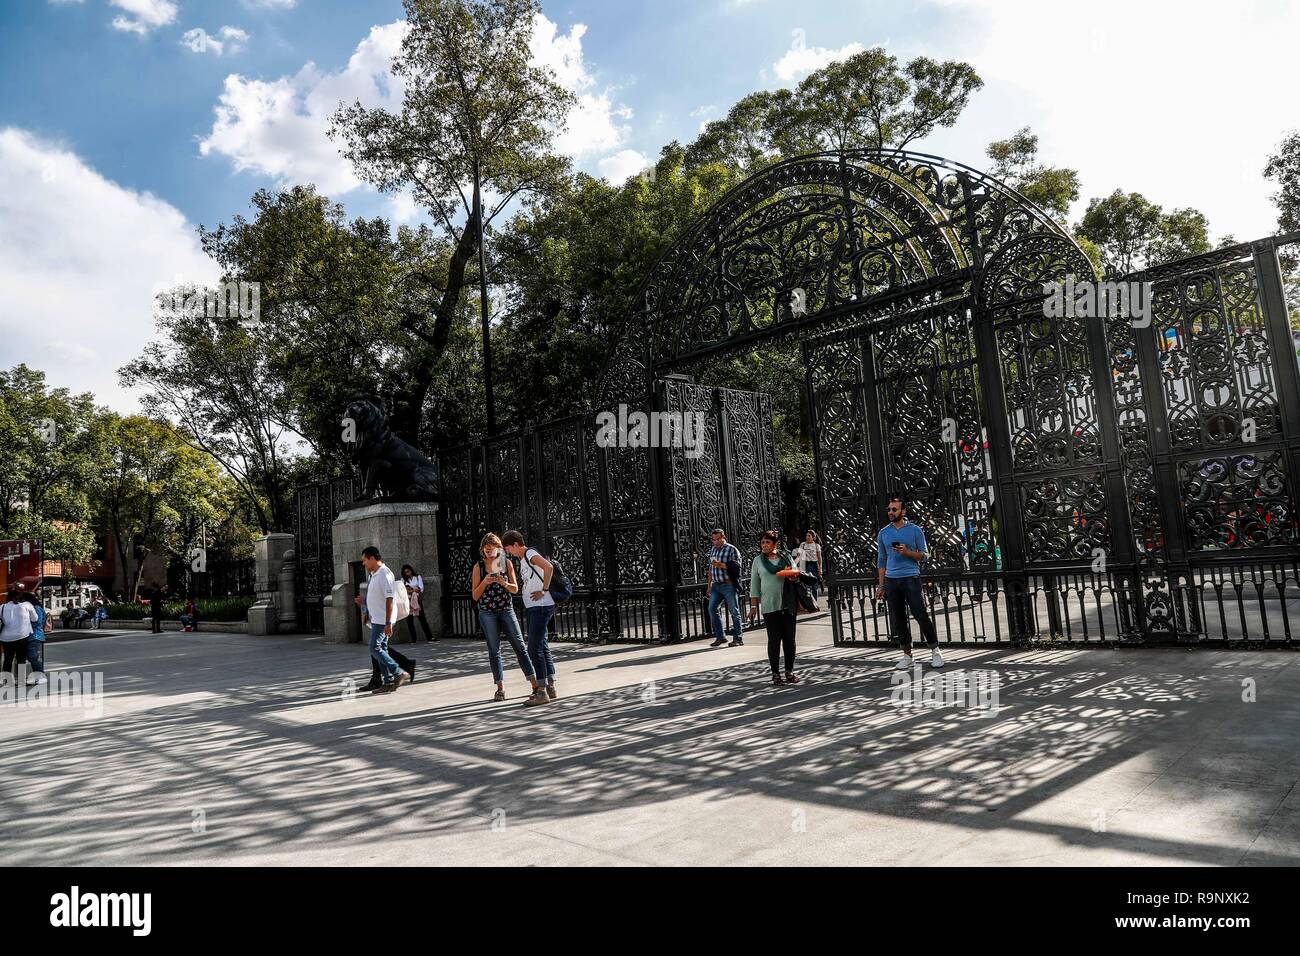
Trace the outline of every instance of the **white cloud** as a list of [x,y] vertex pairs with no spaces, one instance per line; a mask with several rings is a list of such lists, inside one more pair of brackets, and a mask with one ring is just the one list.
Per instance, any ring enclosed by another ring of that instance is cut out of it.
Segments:
[[13,127],[0,129],[0,180],[8,185],[0,194],[0,295],[0,368],[22,361],[45,370],[52,385],[93,391],[99,401],[123,411],[135,410],[135,399],[117,386],[116,369],[134,357],[153,336],[152,295],[158,285],[182,281],[211,282],[217,278],[215,266],[201,250],[193,227],[175,207],[149,194],[136,192],[106,179],[70,151]]
[[111,5],[125,11],[129,16],[116,16],[112,22],[113,27],[121,31],[132,32],[143,35],[158,27],[169,25],[176,20],[178,9],[177,4],[171,0],[110,0]]
[[[1278,108],[1295,85],[1293,40],[1300,34],[1300,5],[1248,0],[1228,9],[1213,0],[1188,0],[1174,7],[1117,0],[1092,0],[1084,15],[1078,6],[1017,0],[930,0],[957,20],[942,30],[946,46],[927,54],[969,61],[987,82],[954,129],[939,131],[919,147],[986,168],[985,145],[1028,124],[1040,137],[1040,154],[1049,163],[1079,169],[1083,192],[1073,216],[1081,215],[1087,200],[1121,189],[1140,192],[1167,208],[1192,206],[1207,214],[1213,236],[1231,232],[1239,240],[1254,239],[1276,231],[1276,211],[1268,197],[1276,189],[1260,175],[1267,157],[1295,121],[1293,112]],[[1245,83],[1224,82],[1226,76],[1240,76]]]
[[[281,182],[313,182],[326,194],[339,195],[362,185],[327,134],[330,117],[339,103],[360,100],[365,105],[399,111],[403,88],[388,72],[392,57],[398,53],[407,26],[404,20],[372,28],[342,71],[323,73],[311,62],[293,75],[271,80],[254,79],[235,74],[227,76],[210,133],[200,141],[201,154],[226,156],[237,170],[266,174]],[[560,83],[579,97],[566,129],[556,139],[556,149],[580,162],[607,163],[621,170],[628,160],[618,158],[630,132],[631,110],[617,103],[614,89],[600,89],[583,60],[582,41],[587,27],[578,23],[562,34],[555,23],[538,13],[531,48],[533,62],[553,68]]]
[[339,146],[327,136],[330,118],[340,103],[359,100],[367,106],[398,110],[401,104],[401,87],[388,72],[406,29],[405,20],[374,27],[356,49],[344,70],[324,73],[310,62],[294,75],[271,80],[250,79],[234,73],[226,78],[211,132],[199,142],[202,155],[219,154],[229,159],[238,171],[246,170],[268,175],[281,182],[313,182],[326,194],[346,193],[361,185],[348,162],[339,153]]
[[292,9],[296,4],[296,0],[242,0],[243,6],[251,8],[276,9]]
[[181,40],[181,45],[186,46],[193,52],[200,54],[210,52],[220,57],[225,51],[233,54],[241,51],[249,38],[249,34],[242,29],[230,26],[223,26],[219,32],[219,38],[211,35],[201,28],[192,28],[184,33]]
[[598,90],[596,80],[585,64],[582,42],[587,30],[586,24],[574,24],[566,35],[560,32],[557,24],[540,13],[535,16],[531,50],[534,64],[549,67],[555,72],[557,81],[578,98],[569,116],[566,128],[556,139],[556,149],[580,162],[604,155],[597,164],[616,158],[611,153],[624,144],[631,131],[626,122],[632,118],[632,110],[615,102],[616,89],[608,87]]
[[646,170],[651,164],[650,159],[638,151],[631,149],[624,149],[610,156],[605,157],[598,161],[597,166],[601,176],[613,184],[621,184],[630,177]]
[[863,51],[865,48],[860,42],[851,42],[837,49],[806,46],[800,37],[782,57],[773,64],[773,69],[778,79],[786,83],[799,79],[833,62],[843,60]]

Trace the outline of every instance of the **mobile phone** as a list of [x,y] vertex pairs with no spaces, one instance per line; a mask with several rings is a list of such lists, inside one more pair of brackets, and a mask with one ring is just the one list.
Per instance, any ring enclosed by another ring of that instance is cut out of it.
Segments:
[[896,551],[901,551],[904,546],[902,542],[894,542],[891,547]]

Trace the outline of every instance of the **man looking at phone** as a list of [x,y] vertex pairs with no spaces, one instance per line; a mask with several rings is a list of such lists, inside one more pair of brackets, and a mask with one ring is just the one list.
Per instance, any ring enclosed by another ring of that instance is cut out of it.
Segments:
[[877,602],[883,599],[887,602],[891,626],[903,650],[903,656],[896,666],[899,671],[912,669],[911,634],[906,614],[909,610],[920,626],[927,645],[931,650],[931,666],[942,668],[944,661],[939,651],[936,630],[924,604],[920,582],[920,562],[926,559],[927,549],[924,534],[919,526],[908,522],[904,502],[898,498],[891,498],[888,504],[889,523],[880,530],[877,537],[879,584],[876,593]]

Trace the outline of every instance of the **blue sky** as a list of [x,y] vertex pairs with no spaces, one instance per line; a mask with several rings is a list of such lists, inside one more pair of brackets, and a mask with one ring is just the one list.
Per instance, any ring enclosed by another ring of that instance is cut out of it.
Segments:
[[[384,102],[385,88],[376,79],[397,42],[401,3],[390,0],[25,0],[0,5],[0,239],[0,367],[23,361],[45,369],[54,383],[93,389],[101,401],[129,410],[135,401],[117,390],[114,369],[135,355],[151,334],[150,291],[170,280],[211,275],[192,235],[197,224],[213,225],[245,211],[255,189],[310,180],[356,213],[412,222],[418,211],[358,184],[323,133],[323,119],[341,97]],[[1139,191],[1168,207],[1194,205],[1209,216],[1212,234],[1254,238],[1273,232],[1275,214],[1260,170],[1271,147],[1298,125],[1290,44],[1300,32],[1300,5],[1275,0],[1241,3],[1033,3],[1028,0],[916,0],[912,2],[729,0],[633,2],[546,3],[534,50],[582,99],[562,146],[580,168],[618,180],[638,170],[670,139],[692,140],[702,124],[754,89],[791,85],[822,63],[880,43],[904,60],[919,54],[970,61],[987,81],[957,126],[915,146],[980,168],[986,143],[1027,125],[1040,134],[1043,158],[1081,170],[1084,200],[1120,188]]]

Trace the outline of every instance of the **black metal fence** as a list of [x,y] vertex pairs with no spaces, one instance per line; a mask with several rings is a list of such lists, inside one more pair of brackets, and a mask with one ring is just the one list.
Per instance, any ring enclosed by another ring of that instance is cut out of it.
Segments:
[[575,596],[556,611],[556,630],[565,640],[651,642],[690,639],[708,633],[703,597],[710,531],[721,526],[749,558],[760,530],[780,526],[781,500],[775,462],[770,399],[762,394],[704,387],[676,377],[658,382],[652,395],[622,411],[701,416],[703,441],[692,449],[683,444],[661,447],[599,446],[595,415],[573,416],[440,454],[443,576],[446,621],[452,635],[475,636],[479,627],[471,593],[471,574],[484,533],[518,529],[545,553],[559,561],[573,579]]
[[297,489],[294,503],[292,532],[295,538],[297,619],[299,630],[316,634],[323,631],[323,598],[329,594],[334,583],[332,540],[332,523],[345,506],[355,499],[357,488],[355,478],[347,477],[311,484]]

